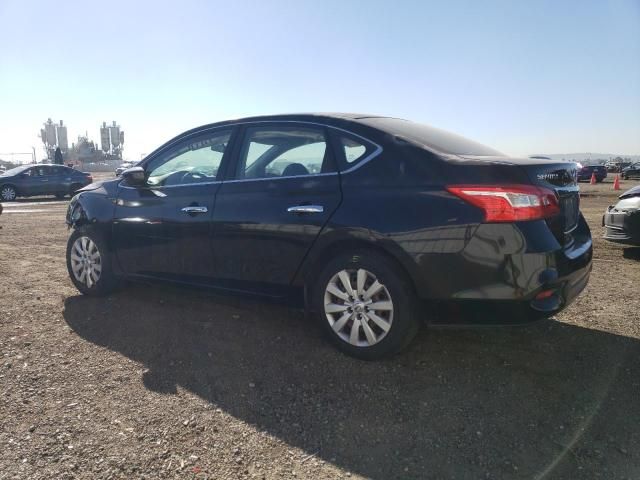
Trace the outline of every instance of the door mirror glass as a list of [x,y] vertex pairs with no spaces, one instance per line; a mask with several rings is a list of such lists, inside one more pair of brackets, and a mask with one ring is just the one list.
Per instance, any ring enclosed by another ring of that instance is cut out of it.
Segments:
[[122,172],[122,177],[126,184],[130,186],[143,186],[146,182],[146,177],[144,168],[135,166],[137,167],[132,167]]

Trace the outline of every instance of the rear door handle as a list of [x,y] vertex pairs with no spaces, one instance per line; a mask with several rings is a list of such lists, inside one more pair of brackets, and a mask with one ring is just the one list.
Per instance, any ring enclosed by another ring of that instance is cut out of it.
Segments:
[[191,214],[200,213],[204,213],[208,212],[208,208],[205,206],[188,206],[182,208],[181,211],[185,213]]
[[292,213],[322,213],[324,210],[323,206],[319,205],[299,205],[297,206],[292,206],[287,208],[287,212]]

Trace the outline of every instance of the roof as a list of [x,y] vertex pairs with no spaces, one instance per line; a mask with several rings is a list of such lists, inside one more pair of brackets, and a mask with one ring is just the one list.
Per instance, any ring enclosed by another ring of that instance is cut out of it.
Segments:
[[249,121],[267,121],[290,120],[336,119],[345,120],[360,120],[374,118],[387,118],[383,116],[359,113],[322,112],[309,112],[307,113],[290,113],[253,116],[233,119],[215,123],[233,123]]

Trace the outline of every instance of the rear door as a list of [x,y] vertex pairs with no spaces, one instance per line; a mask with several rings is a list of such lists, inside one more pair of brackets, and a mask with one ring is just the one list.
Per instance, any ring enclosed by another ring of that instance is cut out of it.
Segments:
[[325,127],[293,122],[280,123],[257,123],[245,126],[232,163],[218,193],[213,220],[212,248],[216,274],[222,287],[275,296],[284,295],[296,272],[319,233],[341,201],[340,182],[335,163],[335,159]]
[[52,166],[50,168],[51,172],[49,181],[50,193],[65,193],[69,192],[69,188],[71,177],[72,170],[66,167],[62,166]]

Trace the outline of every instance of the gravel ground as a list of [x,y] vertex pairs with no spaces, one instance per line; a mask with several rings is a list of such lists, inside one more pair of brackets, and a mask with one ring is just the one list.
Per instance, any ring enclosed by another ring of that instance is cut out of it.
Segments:
[[[338,354],[322,338],[320,330],[298,312],[279,307],[165,286],[137,284],[105,299],[82,298],[68,280],[64,259],[67,230],[63,222],[66,203],[27,201],[5,206],[0,227],[0,479],[133,478],[315,478],[366,478],[381,479],[439,478],[640,479],[640,249],[624,248],[601,241],[601,213],[616,198],[610,182],[594,186],[583,185],[583,210],[592,228],[595,245],[594,268],[590,284],[574,304],[555,318],[526,327],[423,330],[408,351],[393,359],[368,364]],[[625,181],[623,190],[638,182]]]

